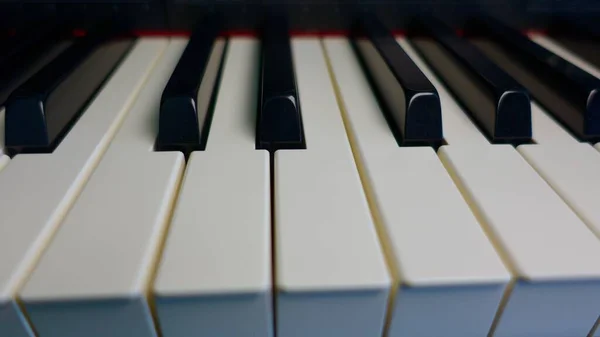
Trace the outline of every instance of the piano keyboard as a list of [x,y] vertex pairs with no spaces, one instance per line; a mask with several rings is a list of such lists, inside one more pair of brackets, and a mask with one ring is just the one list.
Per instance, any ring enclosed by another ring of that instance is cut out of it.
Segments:
[[600,188],[600,102],[600,68],[550,36],[522,34],[492,20],[478,23],[460,37],[439,21],[423,21],[405,36],[394,36],[374,17],[364,17],[347,36],[288,36],[285,20],[271,17],[257,37],[221,36],[218,20],[202,20],[189,37],[114,37],[94,33],[65,40],[47,32],[10,45],[14,50],[0,55],[0,70],[11,78],[1,77],[0,114],[0,337],[182,337],[187,336],[252,337],[600,337],[600,210],[594,199]]

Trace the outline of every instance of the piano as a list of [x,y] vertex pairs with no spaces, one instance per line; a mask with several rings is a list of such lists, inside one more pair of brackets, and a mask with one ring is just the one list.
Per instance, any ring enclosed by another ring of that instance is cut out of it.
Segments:
[[146,0],[116,1],[0,2],[0,337],[600,337],[600,85],[600,7],[593,1],[368,1],[240,1]]

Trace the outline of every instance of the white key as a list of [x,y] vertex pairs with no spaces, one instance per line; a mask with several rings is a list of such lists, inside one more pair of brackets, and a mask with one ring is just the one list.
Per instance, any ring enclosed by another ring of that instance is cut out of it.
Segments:
[[[534,140],[541,145],[525,145],[518,147],[519,151],[529,163],[563,199],[567,203],[598,237],[600,237],[600,214],[597,210],[594,200],[593,192],[599,190],[597,182],[597,172],[600,162],[600,158],[588,144],[580,144],[558,124],[544,113],[537,115],[544,117],[545,126],[543,135],[539,126],[536,130],[536,115],[533,114]],[[599,77],[600,71],[594,66],[562,46],[550,38],[539,35],[530,35],[531,39],[542,46],[594,76]],[[596,149],[600,149],[600,144],[596,144]],[[600,332],[596,332],[596,336],[600,336]],[[541,117],[537,125],[541,124]],[[590,326],[594,325],[592,320]]]
[[487,139],[472,122],[468,116],[456,102],[452,97],[446,88],[434,74],[430,67],[426,63],[418,54],[404,36],[396,40],[420,69],[427,77],[435,87],[438,93],[441,103],[444,140],[449,144],[463,145],[486,144],[490,144]]
[[579,143],[566,146],[528,145],[519,146],[518,150],[530,164],[548,183],[589,227],[600,239],[600,209],[597,203],[597,194],[600,189],[600,180],[598,180],[598,172],[600,172],[600,157],[593,147],[586,143]]
[[[186,44],[184,38],[169,43],[108,150],[63,223],[54,240],[31,275],[20,294],[26,310],[37,332],[44,336],[74,337],[83,335],[91,337],[110,336],[118,337],[134,336],[138,337],[156,336],[147,296],[155,264],[167,226],[184,167],[183,153],[177,152],[152,152],[158,129],[157,118],[161,94]],[[159,42],[164,46],[164,39]]]
[[269,153],[262,150],[255,150],[254,130],[259,78],[260,43],[257,39],[235,38],[230,40],[206,150],[191,154],[154,288],[159,322],[164,337],[203,336],[235,337],[240,336],[273,336],[272,303],[270,185]]
[[11,158],[6,155],[0,155],[0,171],[9,163],[10,159]]
[[[2,224],[0,230],[0,336],[20,336],[29,335],[28,329],[15,302],[16,292],[20,289],[83,187],[105,151],[151,70],[167,43],[165,39],[143,39],[139,41],[75,125],[52,154],[17,155],[0,174],[0,215]],[[70,253],[77,254],[78,247]]]
[[292,39],[292,50],[302,112],[307,150],[276,151],[275,156],[274,199],[275,209],[275,264],[277,296],[277,336],[288,337],[313,336],[317,337],[342,336],[376,336],[382,332],[390,280],[385,261],[352,154],[328,71],[322,48],[319,39]]
[[[388,337],[449,335],[455,336],[484,336],[489,330],[506,284],[510,279],[510,275],[432,149],[427,147],[399,148],[389,129],[348,42],[344,39],[328,38],[325,43],[339,89],[339,97],[345,109],[347,127],[352,137],[355,157],[359,159],[363,181],[368,192],[370,202],[394,278]],[[461,113],[445,95],[443,106]],[[459,142],[468,140],[456,133],[454,138]],[[461,124],[458,129],[469,128],[467,124]],[[462,123],[457,113],[454,120]],[[473,139],[479,138],[473,133]]]
[[501,145],[486,147],[461,147],[450,145],[441,147],[438,154],[472,208],[502,252],[515,277],[505,296],[506,301],[500,309],[492,336],[499,337],[544,337],[585,336],[598,315],[598,304],[600,300],[600,265],[596,262],[600,252],[600,243],[594,235],[511,146]]

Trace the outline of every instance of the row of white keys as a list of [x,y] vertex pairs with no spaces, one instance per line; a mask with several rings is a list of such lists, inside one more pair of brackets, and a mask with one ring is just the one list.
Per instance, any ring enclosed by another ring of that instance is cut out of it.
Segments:
[[[164,41],[141,39],[136,45],[54,152],[50,154],[17,155],[0,174],[0,219],[2,223],[0,237],[0,336],[30,336],[32,333],[16,302],[16,295],[73,203],[101,158],[144,82],[166,45]],[[70,253],[76,255],[78,246]]]
[[[464,141],[455,143],[449,138],[449,145],[441,147],[439,155],[498,249],[510,268],[515,279],[506,293],[505,301],[498,314],[494,329],[494,336],[548,336],[585,335],[589,330],[596,311],[593,303],[598,300],[593,295],[600,285],[598,278],[600,269],[589,263],[600,247],[592,234],[512,147],[500,145],[473,146]],[[537,152],[547,150],[556,155],[555,147],[561,149],[580,145],[533,102],[532,107],[533,136],[536,141],[549,142],[549,145],[523,145],[518,148],[523,152]],[[444,132],[451,135],[458,134],[452,125],[444,125]],[[443,115],[448,114],[449,110],[444,110]],[[411,53],[412,58],[419,58]]]
[[306,140],[307,150],[280,150],[275,153],[274,178],[275,266],[277,297],[277,337],[379,336],[384,323],[390,280],[384,257],[371,216],[337,102],[320,41],[315,38],[296,38],[291,41]]
[[[600,211],[595,202],[595,193],[600,190],[600,182],[597,178],[597,174],[600,170],[600,154],[590,145],[586,143],[579,143],[565,131],[555,122],[551,121],[563,132],[553,134],[553,140],[548,137],[541,139],[535,139],[539,145],[525,145],[518,147],[519,151],[527,160],[589,227],[600,239]],[[532,40],[596,77],[600,77],[600,71],[596,68],[549,38],[539,35],[532,35]],[[596,149],[600,150],[600,144],[596,144]]]
[[[579,143],[555,122],[551,121],[559,131],[550,136],[543,139],[535,139],[539,145],[523,145],[518,147],[519,151],[530,164],[577,214],[582,221],[600,238],[600,211],[595,202],[596,193],[600,190],[600,182],[597,178],[597,174],[600,170],[600,156],[591,145],[584,143]],[[594,76],[600,78],[600,71],[593,65],[582,59],[550,38],[539,35],[531,35],[530,39]],[[594,337],[600,337],[600,330],[596,330]],[[600,143],[596,143],[595,148],[600,151]],[[594,321],[589,321],[590,328],[594,325]],[[595,311],[600,312],[600,308]]]
[[[392,337],[409,336],[484,336],[488,331],[510,275],[440,162],[433,149],[426,147],[399,148],[381,112],[347,40],[331,38],[324,40],[339,90],[339,99],[344,108],[348,130],[353,140],[353,148],[360,163],[363,179],[377,224],[394,274],[393,294],[388,335]],[[465,137],[478,138],[459,115],[447,116],[466,131]],[[460,112],[446,93],[442,91],[442,111]]]
[[229,43],[206,150],[192,153],[190,157],[155,284],[156,304],[160,326],[164,337],[203,336],[235,337],[240,336],[261,336],[268,337],[273,335],[272,305],[270,182],[269,152],[255,149],[254,129],[259,80],[260,44],[258,40],[249,38],[232,38]]
[[184,39],[173,41],[161,38],[146,40],[149,50],[137,55],[137,62],[144,62],[148,57],[155,66],[104,156],[70,211],[66,216],[57,234],[19,294],[21,300],[36,331],[42,336],[70,337],[83,336],[144,337],[157,335],[154,326],[147,297],[154,266],[166,229],[184,165],[183,155],[178,152],[152,153],[158,128],[157,117],[161,93],[186,44]]

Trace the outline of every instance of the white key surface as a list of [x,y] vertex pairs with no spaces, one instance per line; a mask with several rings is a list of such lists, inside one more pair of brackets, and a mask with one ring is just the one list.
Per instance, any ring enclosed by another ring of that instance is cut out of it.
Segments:
[[600,157],[593,147],[586,143],[580,143],[567,146],[523,145],[519,146],[518,150],[530,164],[547,182],[589,227],[600,239],[600,209],[597,204],[595,196],[600,189],[600,180],[598,180],[598,173],[600,169]]
[[[428,336],[445,334],[449,331],[458,336],[481,336],[488,332],[505,285],[511,277],[432,149],[427,147],[399,148],[380,110],[347,40],[329,37],[325,43],[339,90],[339,98],[345,112],[347,127],[353,140],[353,148],[361,166],[361,172],[386,250],[388,260],[394,273],[393,311],[390,317],[388,336]],[[457,108],[447,95],[441,107]],[[461,121],[460,110],[455,110],[455,121]],[[471,127],[459,123],[458,129]],[[458,142],[467,141],[456,134]]]
[[10,157],[9,157],[6,155],[0,155],[0,172],[10,161]]
[[[0,238],[0,304],[11,306],[15,293],[25,280],[68,210],[73,203],[107,147],[156,60],[164,47],[164,42],[151,40],[140,40],[135,47],[87,108],[85,112],[52,154],[17,155],[0,175],[0,196],[3,201],[0,205],[0,212],[2,219]],[[11,329],[11,325],[2,325],[3,328]],[[30,208],[35,204],[35,212]]]
[[493,336],[566,336],[585,335],[597,313],[597,305],[600,295],[600,266],[594,262],[600,251],[600,242],[560,198],[511,146],[497,145],[489,147],[462,147],[449,145],[441,148],[438,153],[465,197],[485,225],[486,230],[500,248],[516,278],[506,297],[510,296],[499,317]]
[[320,41],[314,38],[293,38],[292,51],[302,113],[307,150],[280,150],[275,153],[274,181],[275,227],[275,263],[277,298],[277,336],[359,336],[376,335],[382,332],[389,282],[389,275],[352,154],[328,71]]
[[169,43],[168,39],[141,39],[128,58],[132,63],[146,65],[147,70],[129,74],[145,84],[106,153],[71,209],[67,213],[56,235],[19,294],[30,320],[39,334],[46,336],[140,336],[156,336],[145,297],[158,248],[161,243],[184,164],[183,156],[179,153],[151,153],[157,131],[156,116],[160,94],[185,44]]
[[273,336],[272,305],[270,178],[269,152],[255,149],[254,131],[259,80],[260,42],[253,38],[232,38],[229,44],[206,150],[192,153],[188,164],[154,287],[158,315],[163,337],[198,335],[227,337],[244,336]]
[[399,44],[435,87],[440,99],[442,112],[442,121],[444,140],[449,144],[465,145],[484,144],[489,144],[488,140],[473,123],[467,114],[458,104],[453,98],[447,89],[435,75],[431,69],[423,59],[418,54],[406,38],[402,37],[396,39]]

